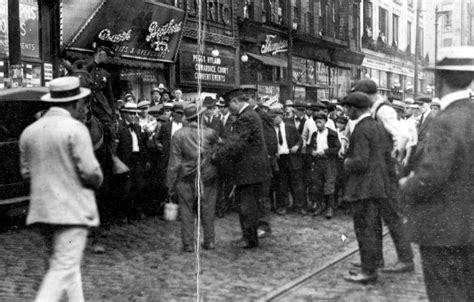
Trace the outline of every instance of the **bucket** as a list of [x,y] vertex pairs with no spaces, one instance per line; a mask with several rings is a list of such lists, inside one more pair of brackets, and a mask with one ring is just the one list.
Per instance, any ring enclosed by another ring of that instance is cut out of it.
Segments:
[[178,213],[178,204],[170,203],[165,203],[164,208],[164,219],[168,221],[174,221],[177,219]]

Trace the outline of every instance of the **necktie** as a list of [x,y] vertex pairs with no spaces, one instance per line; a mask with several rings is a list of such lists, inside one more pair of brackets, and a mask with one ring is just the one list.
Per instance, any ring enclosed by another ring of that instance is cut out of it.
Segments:
[[279,126],[278,129],[278,140],[280,145],[284,144],[283,143],[283,139],[282,134]]

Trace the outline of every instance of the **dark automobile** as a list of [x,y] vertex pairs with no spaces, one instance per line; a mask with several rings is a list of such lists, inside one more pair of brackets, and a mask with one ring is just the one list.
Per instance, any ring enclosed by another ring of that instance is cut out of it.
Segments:
[[25,128],[39,118],[49,108],[50,104],[40,100],[40,97],[48,92],[48,88],[44,87],[39,87],[35,88],[17,88],[0,90],[0,192],[0,206],[16,204],[28,200],[29,196],[29,182],[23,179],[20,172],[19,161],[19,147],[18,143],[20,135]]

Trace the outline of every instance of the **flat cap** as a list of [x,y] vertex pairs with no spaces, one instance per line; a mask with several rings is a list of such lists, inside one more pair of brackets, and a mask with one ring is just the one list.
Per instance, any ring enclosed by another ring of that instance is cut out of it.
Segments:
[[345,96],[341,102],[342,105],[355,106],[353,107],[360,108],[369,107],[371,106],[371,102],[367,94],[362,92],[354,92],[350,94],[346,96]]
[[420,104],[420,105],[424,103],[430,103],[432,101],[430,97],[425,96],[421,96],[417,98],[416,97],[415,103]]
[[318,119],[322,119],[326,121],[328,120],[328,118],[326,114],[322,112],[317,112],[312,115],[314,121],[316,121]]
[[336,119],[336,123],[347,124],[348,122],[348,118],[344,116],[340,115],[342,116],[338,116]]
[[328,107],[325,104],[318,100],[319,101],[314,102],[316,103],[311,103],[310,106],[312,109],[325,109]]
[[352,92],[362,92],[368,94],[373,94],[377,93],[377,87],[376,83],[372,80],[368,79],[364,79],[357,82],[352,86],[351,91]]

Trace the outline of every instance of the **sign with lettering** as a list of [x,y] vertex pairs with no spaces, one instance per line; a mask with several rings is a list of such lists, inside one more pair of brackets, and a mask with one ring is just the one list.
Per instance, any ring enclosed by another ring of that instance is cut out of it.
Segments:
[[[65,44],[68,49],[83,51],[92,50],[92,41],[101,40],[114,43],[114,49],[118,56],[122,56],[126,58],[145,59],[152,61],[170,62],[174,61],[183,26],[184,16],[184,11],[177,8],[160,3],[142,0],[140,1],[112,0],[106,2],[90,22],[85,25],[84,29],[79,31],[70,41]],[[71,5],[70,10],[75,6]]]
[[20,34],[20,42],[21,52],[23,56],[38,58],[40,57],[39,36],[39,8],[37,0],[20,0],[19,3]]
[[199,78],[203,84],[215,86],[227,86],[234,85],[234,65],[235,59],[231,56],[231,52],[227,53],[221,50],[219,56],[213,57],[210,52],[206,52],[202,55],[185,49],[180,51],[180,79],[181,83],[189,83],[196,84]]
[[288,41],[281,38],[275,35],[267,34],[266,37],[265,42],[262,44],[261,51],[262,54],[266,54],[270,53],[272,55],[276,55],[277,53],[284,52],[288,51]]
[[[202,0],[204,18],[208,21],[226,26],[232,26],[233,17],[232,14],[232,5],[231,0]],[[187,3],[188,9],[188,13],[193,16],[197,16],[199,7],[198,5],[199,1],[195,0],[188,0]]]
[[8,28],[8,1],[6,0],[0,0],[0,54],[6,55],[7,56],[9,55]]

